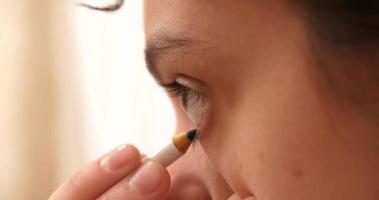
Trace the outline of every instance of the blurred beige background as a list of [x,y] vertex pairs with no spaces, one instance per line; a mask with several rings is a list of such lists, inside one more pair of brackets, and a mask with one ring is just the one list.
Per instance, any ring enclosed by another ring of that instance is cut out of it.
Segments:
[[[160,147],[169,139],[175,124],[173,112],[165,95],[154,83],[144,66],[143,55],[143,33],[142,0],[129,0],[123,9],[114,13],[103,13],[78,7],[74,1],[24,0],[15,1],[0,0],[0,122],[0,199],[46,199],[56,186],[74,170],[86,162],[123,143],[132,143],[148,154]],[[105,3],[99,0],[94,3]]]

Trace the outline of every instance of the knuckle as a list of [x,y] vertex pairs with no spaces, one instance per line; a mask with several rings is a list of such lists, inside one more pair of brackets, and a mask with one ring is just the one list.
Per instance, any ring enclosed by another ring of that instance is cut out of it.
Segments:
[[68,191],[68,192],[72,192],[72,193],[76,191],[80,190],[80,186],[84,179],[84,174],[82,172],[78,171],[79,172],[76,172],[71,176],[67,182],[66,187]]
[[127,199],[129,200],[136,199],[131,196],[128,191],[119,190],[117,191],[109,191],[100,196],[97,200],[120,200]]
[[96,176],[95,178],[94,173],[95,175],[97,170],[93,168],[90,168],[86,169],[82,169],[74,173],[69,179],[67,183],[67,186],[68,190],[74,193],[79,192],[82,190],[83,185],[85,185],[88,183],[95,182],[96,180]]

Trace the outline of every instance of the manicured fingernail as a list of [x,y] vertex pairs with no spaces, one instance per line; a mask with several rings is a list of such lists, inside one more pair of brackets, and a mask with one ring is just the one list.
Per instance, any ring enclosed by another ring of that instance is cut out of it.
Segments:
[[115,171],[124,167],[129,163],[134,163],[131,161],[134,161],[136,156],[136,151],[134,147],[130,145],[124,145],[119,147],[101,160],[100,165],[105,171],[110,172]]
[[129,187],[131,191],[134,191],[138,193],[142,196],[146,196],[153,193],[158,190],[158,189],[162,182],[164,176],[162,166],[156,163],[150,162],[141,167],[129,182]]

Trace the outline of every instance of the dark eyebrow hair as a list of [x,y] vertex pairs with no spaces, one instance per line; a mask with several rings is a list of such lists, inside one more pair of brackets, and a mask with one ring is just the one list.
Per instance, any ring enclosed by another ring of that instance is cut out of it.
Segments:
[[186,47],[192,44],[193,42],[194,41],[188,38],[182,38],[170,36],[165,35],[167,36],[156,37],[158,38],[148,41],[145,50],[145,59],[147,67],[150,73],[157,79],[159,78],[159,75],[156,64],[158,59],[166,52],[170,50],[178,49]]

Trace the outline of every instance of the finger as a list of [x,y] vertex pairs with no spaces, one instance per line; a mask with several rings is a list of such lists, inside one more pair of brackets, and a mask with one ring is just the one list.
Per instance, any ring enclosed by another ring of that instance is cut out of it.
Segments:
[[99,199],[117,199],[140,200],[161,200],[166,194],[169,188],[170,184],[170,178],[167,170],[161,165],[154,162],[150,162],[145,164],[130,178],[129,177],[124,179],[117,184],[100,197]]
[[236,194],[232,195],[232,196],[227,199],[229,200],[243,200]]
[[[242,198],[241,198],[236,194],[232,195],[232,196],[227,199],[229,200],[242,200]],[[243,199],[244,200],[254,200],[256,199],[252,196],[250,196]]]
[[51,197],[50,200],[71,199],[79,199],[84,200],[95,199],[121,180],[141,164],[140,155],[137,149],[130,145],[124,145],[114,150],[103,157],[90,163],[78,171],[66,181],[62,185]]

